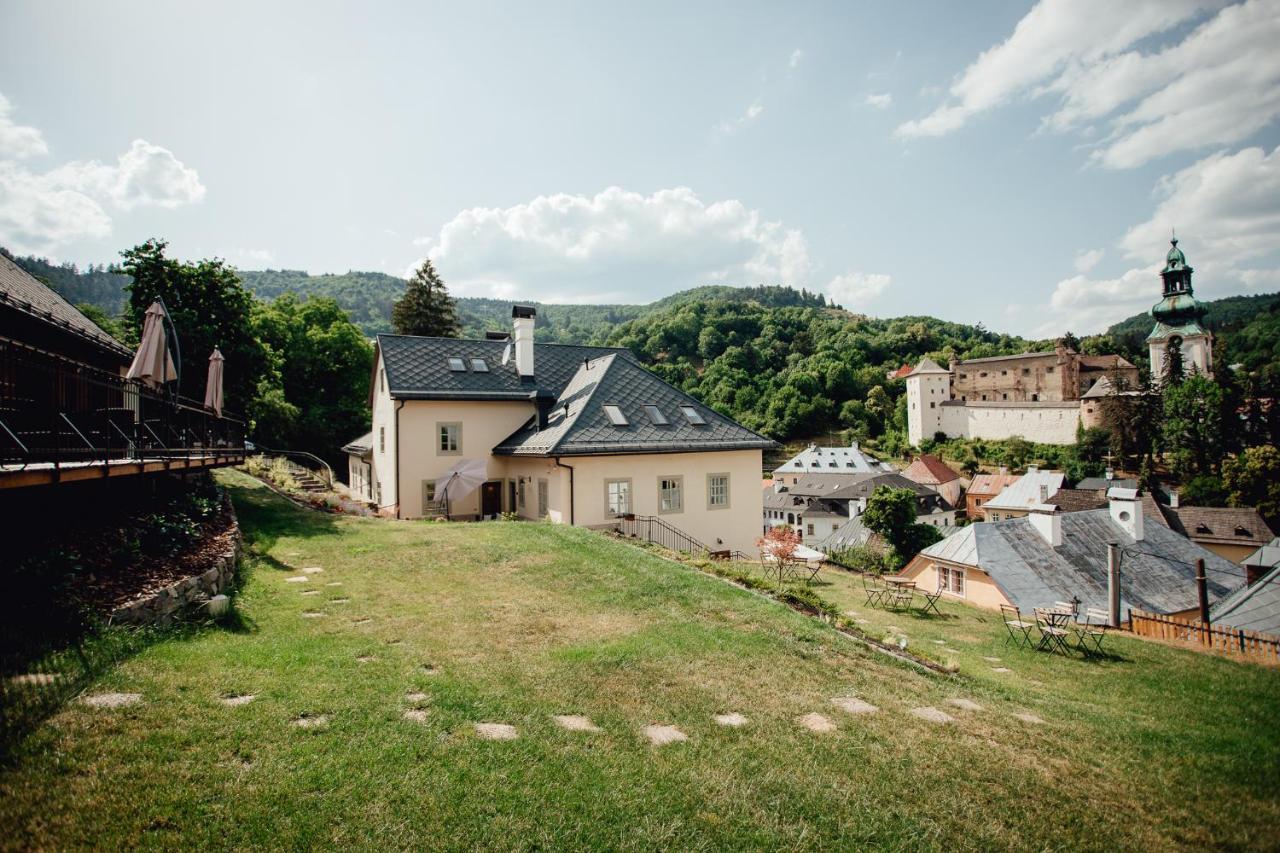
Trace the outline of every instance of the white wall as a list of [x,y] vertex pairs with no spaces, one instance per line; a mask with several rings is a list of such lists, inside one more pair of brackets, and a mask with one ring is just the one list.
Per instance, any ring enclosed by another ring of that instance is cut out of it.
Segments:
[[[1202,374],[1212,377],[1212,340],[1208,336],[1194,335],[1184,337],[1181,347],[1185,373],[1189,375],[1194,367]],[[1149,341],[1149,354],[1153,377],[1158,381],[1163,374],[1167,357],[1166,340]]]
[[923,439],[930,438],[938,431],[945,431],[943,402],[951,399],[950,382],[950,373],[927,373],[906,378],[907,400],[908,439],[912,445],[918,446]]
[[1051,444],[1075,444],[1077,426],[1080,420],[1080,402],[1071,401],[1060,404],[975,403],[971,401],[961,405],[950,405],[943,407],[942,429],[948,436],[991,439],[1004,439],[1018,436],[1033,442]]
[[386,388],[384,365],[379,351],[375,374],[372,412],[371,499],[383,512],[393,511],[397,500],[397,490],[395,456],[395,405]]

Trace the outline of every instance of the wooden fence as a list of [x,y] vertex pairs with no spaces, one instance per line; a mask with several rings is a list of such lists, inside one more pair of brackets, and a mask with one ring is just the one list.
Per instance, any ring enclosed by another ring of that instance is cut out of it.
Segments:
[[1139,636],[1163,640],[1184,642],[1198,644],[1214,651],[1256,659],[1262,662],[1275,664],[1280,663],[1280,636],[1219,625],[1207,625],[1202,622],[1180,621],[1171,617],[1138,610],[1129,610],[1129,619],[1132,632]]

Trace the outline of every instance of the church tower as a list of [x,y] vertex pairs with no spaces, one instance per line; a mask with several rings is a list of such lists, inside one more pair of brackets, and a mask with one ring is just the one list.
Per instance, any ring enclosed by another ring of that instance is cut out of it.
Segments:
[[1149,311],[1155,322],[1154,328],[1147,338],[1153,380],[1158,383],[1164,372],[1170,347],[1181,350],[1184,371],[1188,376],[1194,371],[1211,378],[1213,366],[1213,335],[1201,325],[1206,309],[1193,295],[1192,278],[1193,268],[1187,264],[1186,256],[1178,246],[1178,239],[1174,236],[1166,260],[1166,267],[1160,272],[1163,282],[1163,299]]

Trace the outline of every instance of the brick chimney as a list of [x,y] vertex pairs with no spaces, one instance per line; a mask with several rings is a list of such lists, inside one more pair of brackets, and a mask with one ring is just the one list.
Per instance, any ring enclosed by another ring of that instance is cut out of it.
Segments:
[[513,341],[516,366],[519,374],[523,378],[534,378],[534,327],[536,315],[536,310],[530,306],[513,305],[512,312],[514,330]]

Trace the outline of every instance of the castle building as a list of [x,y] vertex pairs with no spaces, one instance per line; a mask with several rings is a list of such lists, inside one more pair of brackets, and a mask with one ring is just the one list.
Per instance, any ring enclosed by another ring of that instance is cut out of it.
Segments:
[[[1140,383],[1138,368],[1120,355],[1084,356],[1060,341],[1053,351],[955,361],[947,369],[926,357],[906,376],[908,437],[913,446],[940,433],[950,437],[1001,439],[1016,437],[1047,444],[1074,444],[1079,426],[1094,427],[1101,423],[1101,398],[1111,393],[1135,393]],[[1192,294],[1191,269],[1175,238],[1162,271],[1163,299],[1150,310],[1156,324],[1147,339],[1154,376],[1162,374],[1170,346],[1181,350],[1185,370],[1212,376],[1212,336],[1200,323],[1206,309]],[[1111,380],[1122,381],[1125,387],[1114,388]]]

